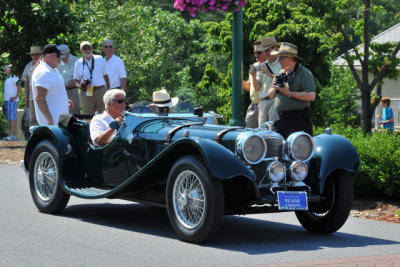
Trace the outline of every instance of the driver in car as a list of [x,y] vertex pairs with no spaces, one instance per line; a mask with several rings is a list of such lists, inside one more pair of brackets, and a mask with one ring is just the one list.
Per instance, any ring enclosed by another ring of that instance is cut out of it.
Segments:
[[109,124],[114,120],[120,123],[123,122],[122,113],[125,109],[126,103],[126,94],[124,90],[118,89],[111,89],[104,94],[103,99],[105,106],[105,110],[103,113],[95,115],[92,119],[90,125],[90,134],[94,145],[99,146],[103,146],[108,143],[112,141],[116,133],[116,129],[110,129]]

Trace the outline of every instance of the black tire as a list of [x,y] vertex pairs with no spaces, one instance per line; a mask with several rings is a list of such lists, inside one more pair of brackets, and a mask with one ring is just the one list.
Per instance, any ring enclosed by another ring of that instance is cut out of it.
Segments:
[[308,211],[297,211],[295,212],[298,219],[302,226],[309,232],[321,234],[330,234],[340,229],[346,221],[350,213],[353,197],[353,190],[351,173],[343,170],[338,170],[329,175],[329,176],[325,183],[323,197],[326,199],[319,204],[310,206]]
[[[166,200],[169,219],[175,231],[183,241],[195,243],[201,243],[207,241],[219,228],[222,223],[224,210],[224,197],[222,183],[218,180],[210,177],[200,157],[195,155],[189,155],[183,157],[176,161],[170,171],[167,183],[166,194]],[[189,188],[188,192],[184,190]]]
[[52,214],[57,213],[63,210],[69,201],[70,195],[64,192],[60,184],[60,175],[61,173],[59,161],[59,156],[53,143],[48,140],[44,140],[37,144],[37,145],[33,151],[29,167],[29,181],[32,198],[36,206],[40,212],[48,213]]

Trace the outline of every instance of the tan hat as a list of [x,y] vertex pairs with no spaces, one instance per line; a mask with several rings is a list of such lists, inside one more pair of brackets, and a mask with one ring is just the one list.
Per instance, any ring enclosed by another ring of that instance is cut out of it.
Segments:
[[280,51],[273,51],[272,50],[271,55],[279,55],[292,57],[300,59],[303,59],[297,55],[298,53],[298,47],[295,45],[290,43],[284,42],[282,42],[280,47],[279,50]]
[[30,47],[30,52],[26,54],[42,54],[42,50],[40,46],[34,46]]
[[256,46],[256,50],[259,51],[264,51],[272,47],[273,46],[278,45],[278,46],[282,43],[278,43],[275,38],[274,36],[271,36],[255,41],[254,44]]
[[179,97],[175,97],[171,99],[168,93],[165,89],[163,89],[158,91],[153,92],[153,101],[152,105],[153,105],[161,107],[171,107],[171,108],[176,105],[179,101]]
[[86,41],[84,41],[80,43],[80,49],[81,49],[85,46],[91,46],[90,42]]

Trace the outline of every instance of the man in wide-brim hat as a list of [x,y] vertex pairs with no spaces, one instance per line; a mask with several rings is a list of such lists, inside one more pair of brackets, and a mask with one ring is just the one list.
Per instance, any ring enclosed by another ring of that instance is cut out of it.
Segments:
[[159,108],[163,108],[167,107],[169,112],[171,112],[173,107],[179,102],[179,98],[177,97],[171,98],[169,94],[165,89],[162,89],[158,91],[154,91],[152,97],[153,101],[154,102],[150,104],[149,103],[148,108],[152,109],[155,113],[159,113],[161,109]]
[[271,98],[275,97],[275,107],[278,112],[280,119],[274,123],[273,128],[286,139],[291,133],[298,131],[304,131],[312,136],[312,130],[310,106],[310,101],[314,101],[316,97],[316,87],[314,77],[310,71],[297,62],[302,59],[298,56],[298,49],[296,45],[287,42],[283,42],[278,51],[273,51],[271,54],[279,56],[279,61],[281,65],[281,69],[273,79],[273,87],[268,91]]

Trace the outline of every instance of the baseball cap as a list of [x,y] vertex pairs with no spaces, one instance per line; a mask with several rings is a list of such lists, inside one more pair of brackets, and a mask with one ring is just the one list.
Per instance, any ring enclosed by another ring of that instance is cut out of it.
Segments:
[[60,49],[61,54],[61,58],[65,58],[66,57],[68,52],[70,52],[70,50],[68,46],[64,44],[62,44],[58,46],[59,51]]
[[57,55],[61,55],[61,51],[58,49],[57,45],[53,44],[48,44],[43,48],[42,53],[42,55],[53,53],[56,53]]
[[85,46],[91,46],[90,42],[86,41],[84,41],[80,43],[80,49],[81,49]]

